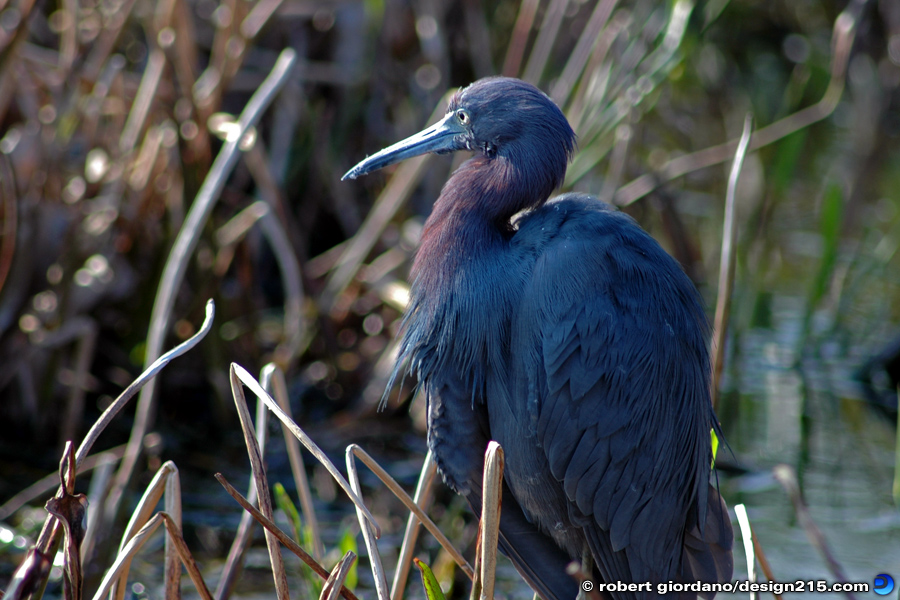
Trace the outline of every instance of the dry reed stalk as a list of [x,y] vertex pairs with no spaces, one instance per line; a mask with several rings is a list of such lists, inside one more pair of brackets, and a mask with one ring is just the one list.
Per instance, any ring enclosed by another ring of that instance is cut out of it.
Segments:
[[483,476],[482,499],[482,511],[479,526],[479,540],[476,559],[474,580],[470,600],[493,600],[494,590],[502,495],[502,487],[504,464],[504,454],[501,446],[496,441],[490,441],[486,450]]
[[[391,591],[391,600],[401,600],[411,566],[414,551],[420,528],[420,521],[412,511],[408,518],[403,540],[400,551]],[[433,497],[432,491],[437,471],[437,466],[432,457],[430,449],[425,458],[414,496],[414,503],[424,511],[431,502]]]
[[[368,553],[378,600],[390,600],[386,576],[373,529],[358,506],[356,510],[361,530]],[[348,476],[352,489],[358,496],[362,497],[356,464],[354,460],[354,444],[347,447],[345,455]]]
[[450,555],[470,579],[474,579],[474,570],[445,535],[402,488],[372,457],[356,444],[351,444],[347,449],[348,453],[351,452],[365,464],[389,489],[421,522]]
[[[251,420],[245,396],[243,390],[242,379],[238,374],[234,362],[230,371],[230,380],[232,393],[239,417],[251,464],[260,511],[268,520],[274,520],[274,515],[268,483],[262,458],[262,453],[255,429]],[[278,600],[289,600],[289,596],[287,578],[277,537],[266,529],[265,536]],[[261,431],[266,428],[261,422]]]
[[[296,58],[295,51],[286,48],[280,55],[268,76],[250,99],[238,121],[237,133],[232,140],[227,141],[217,156],[195,199],[177,236],[165,265],[152,310],[146,348],[145,364],[154,361],[160,352],[171,321],[177,291],[185,275],[190,257],[199,242],[200,233],[218,199],[227,177],[239,159],[239,146],[244,136],[258,121],[290,74]],[[141,441],[151,425],[155,406],[154,399],[155,386],[152,381],[141,393],[129,443],[115,482],[104,509],[105,521],[111,523],[118,511],[122,496],[136,465],[141,449]]]
[[723,228],[723,236],[720,259],[718,290],[712,344],[712,370],[711,401],[714,410],[717,406],[719,394],[718,390],[724,363],[725,346],[736,265],[736,242],[737,230],[735,205],[737,184],[751,138],[752,126],[752,116],[748,114],[745,119],[742,133],[729,177],[726,195]]
[[320,600],[337,600],[340,594],[343,584],[350,569],[357,558],[356,554],[348,550],[342,558],[334,568],[327,579],[320,595]]
[[[317,560],[321,560],[325,553],[318,520],[314,507],[309,483],[300,452],[300,447],[297,438],[292,435],[288,427],[282,423],[282,432],[284,437],[293,476],[300,500],[303,517],[312,537],[313,549],[313,555]],[[271,386],[265,386],[285,413],[292,418],[287,386],[283,371],[275,365],[267,365],[263,371],[271,370]]]
[[[215,477],[231,496],[267,530],[273,533],[285,547],[296,555],[325,581],[329,576],[329,572],[325,569],[310,555],[284,532],[272,521],[267,518],[234,488],[227,481],[221,473],[217,473]],[[344,587],[340,593],[348,600],[359,600],[351,591]]]

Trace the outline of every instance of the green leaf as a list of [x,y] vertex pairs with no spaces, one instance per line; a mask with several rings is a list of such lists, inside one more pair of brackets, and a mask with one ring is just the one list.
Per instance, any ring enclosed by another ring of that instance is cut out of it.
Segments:
[[428,600],[445,600],[445,597],[437,580],[431,568],[425,563],[417,558],[413,558],[414,562],[419,569],[421,573],[424,589]]
[[843,209],[843,191],[839,185],[833,183],[828,186],[823,199],[820,229],[823,245],[823,252],[819,269],[814,280],[810,296],[810,309],[814,308],[825,294],[829,282],[832,276],[837,257]]
[[[303,525],[299,512],[283,485],[279,482],[273,486],[274,498],[277,507],[284,512],[290,522],[293,536],[304,548],[313,548],[311,528]],[[301,568],[301,576],[309,587],[313,597],[319,597],[324,582],[308,566],[304,565]]]
[[844,206],[844,194],[840,185],[836,183],[830,183],[827,188],[822,201],[820,231],[823,247],[820,265],[811,285],[803,321],[802,335],[799,339],[799,348],[803,347],[811,332],[812,317],[816,308],[826,293],[829,283],[832,279],[837,261]]
[[717,436],[714,429],[711,429],[710,433],[711,437],[712,461],[711,468],[715,468],[715,463],[718,449],[720,444]]
[[[340,555],[345,555],[349,550],[359,556],[357,540],[356,536],[350,527],[345,527],[339,543]],[[358,582],[358,574],[357,567],[358,561],[354,561],[345,579],[344,584],[350,591],[355,590]]]
[[285,513],[291,525],[294,539],[301,541],[300,531],[302,530],[302,525],[299,513],[295,505],[282,484],[278,481],[273,487],[276,505]]
[[792,181],[799,161],[805,148],[808,135],[807,129],[803,129],[788,136],[778,142],[774,159],[773,180],[773,188],[777,196],[785,195]]

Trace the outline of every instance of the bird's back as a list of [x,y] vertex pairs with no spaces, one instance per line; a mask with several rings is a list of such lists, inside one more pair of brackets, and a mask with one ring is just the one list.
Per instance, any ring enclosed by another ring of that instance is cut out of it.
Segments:
[[512,385],[505,402],[488,402],[490,435],[504,446],[507,458],[506,480],[523,513],[572,557],[580,557],[585,544],[590,548],[603,581],[723,581],[731,576],[731,527],[721,499],[708,482],[711,461],[710,430],[716,423],[710,404],[706,316],[695,288],[677,263],[629,218],[588,196],[567,193],[522,218],[510,246],[523,263],[534,265],[525,279],[511,325],[508,374],[493,372],[486,392]]

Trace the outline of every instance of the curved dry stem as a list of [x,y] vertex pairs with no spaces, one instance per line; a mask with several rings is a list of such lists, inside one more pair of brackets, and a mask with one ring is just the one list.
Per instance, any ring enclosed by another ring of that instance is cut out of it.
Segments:
[[[78,448],[75,456],[76,466],[80,466],[90,451],[99,436],[116,415],[131,399],[140,390],[174,359],[190,350],[206,336],[211,329],[215,314],[215,303],[210,299],[206,306],[204,321],[198,331],[191,337],[157,359],[136,379],[130,384],[102,414],[94,424]],[[143,435],[139,441],[143,442]]]
[[[140,389],[155,377],[170,361],[191,349],[210,331],[215,313],[214,303],[210,300],[206,307],[206,314],[203,324],[196,334],[158,359],[122,392],[118,398],[105,410],[94,424],[75,453],[74,464],[75,469],[83,463],[95,441],[115,416]],[[42,552],[48,553],[55,543],[60,529],[58,521],[54,516],[48,514],[35,546]]]
[[[390,600],[386,578],[382,562],[373,531],[359,507],[356,508],[357,514],[363,536],[369,555],[369,561],[372,569],[378,600]],[[345,456],[349,480],[354,492],[361,497],[361,490],[352,445],[346,449]]]
[[128,566],[135,555],[163,521],[162,513],[157,513],[132,537],[119,553],[112,565],[104,576],[99,588],[93,597],[93,600],[102,600],[105,595],[110,591],[113,582],[117,581],[123,570],[127,570]]
[[[243,390],[242,381],[235,369],[236,365],[232,363],[230,378],[232,393],[239,417],[250,459],[260,510],[268,519],[273,520],[274,516],[269,489],[262,458],[262,453],[255,429],[252,422]],[[274,582],[279,600],[289,600],[287,577],[277,538],[268,529],[265,533],[270,562],[272,567]],[[265,429],[265,423],[260,423],[260,430]],[[254,380],[257,387],[262,390],[258,383]]]
[[474,570],[446,536],[402,488],[375,460],[356,444],[351,444],[348,448],[348,452],[353,452],[388,488],[421,522],[425,527],[451,556],[458,565],[470,579],[474,579]]
[[[161,350],[171,319],[177,291],[183,280],[191,255],[198,244],[201,230],[208,219],[230,173],[240,157],[239,148],[246,132],[257,123],[263,113],[287,79],[295,62],[296,53],[288,48],[281,52],[272,70],[250,99],[239,119],[235,137],[226,142],[217,156],[193,203],[177,236],[165,265],[153,307],[147,341],[145,364],[155,360]],[[141,441],[151,424],[155,386],[152,382],[141,393],[134,424],[126,452],[104,511],[107,520],[112,519],[116,513],[124,490],[137,462],[141,447]]]
[[245,369],[236,363],[232,363],[231,372],[239,378],[279,419],[324,466],[358,508],[362,510],[376,531],[376,537],[380,537],[381,533],[380,527],[357,494],[352,490],[350,485],[325,454],[315,443],[281,408],[275,401]]
[[334,568],[324,584],[322,591],[320,595],[320,600],[337,600],[344,582],[351,568],[357,557],[355,553],[348,550],[342,558]]
[[[273,522],[267,518],[234,488],[227,481],[221,473],[217,473],[215,477],[231,496],[267,530],[273,533],[285,547],[296,555],[324,580],[329,577],[329,573],[310,555],[284,532]],[[353,593],[344,587],[340,593],[348,600],[359,600]]]
[[[313,544],[313,555],[317,560],[321,560],[325,553],[321,537],[320,529],[313,503],[311,491],[300,451],[298,440],[291,434],[290,429],[282,423],[282,430],[284,437],[292,472],[299,497],[304,520],[309,529]],[[286,382],[283,371],[274,364],[264,366],[263,373],[270,373],[270,385],[264,385],[287,415],[292,418]]]
[[[169,488],[168,481],[172,478],[178,479],[178,468],[172,461],[167,461],[160,467],[147,487],[131,516],[124,532],[118,549],[119,554],[123,553],[125,548],[130,541],[151,519],[160,499]],[[120,575],[112,585],[110,592],[110,600],[123,600],[127,589],[127,580],[131,559],[124,561],[120,569]]]

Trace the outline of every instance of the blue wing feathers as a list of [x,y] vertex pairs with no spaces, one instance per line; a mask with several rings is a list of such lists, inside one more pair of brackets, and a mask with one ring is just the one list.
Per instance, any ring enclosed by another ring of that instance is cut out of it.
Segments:
[[[532,410],[538,410],[536,432],[552,473],[578,511],[596,524],[586,536],[595,556],[611,553],[598,567],[604,579],[641,577],[671,578],[680,563],[684,527],[705,520],[709,429],[714,422],[709,404],[705,314],[693,286],[677,264],[625,215],[571,195],[554,202],[553,210],[539,210],[520,224],[520,231],[538,226],[541,219],[557,219],[545,229],[556,227],[557,236],[544,242],[524,290],[512,340],[533,340],[541,349],[516,367],[527,372],[537,369],[546,383]],[[647,564],[670,564],[668,572],[645,573]],[[666,302],[694,308],[689,314],[667,307]]]
[[[579,558],[587,545],[597,564],[596,581],[663,581],[676,578],[712,580],[730,576],[731,530],[718,492],[707,489],[710,459],[709,430],[716,423],[709,404],[709,371],[705,315],[697,292],[677,264],[629,218],[586,196],[566,195],[521,217],[509,244],[514,255],[487,277],[474,268],[475,280],[458,275],[459,288],[433,302],[425,295],[415,296],[401,350],[430,393],[429,418],[444,420],[429,424],[430,444],[436,453],[445,437],[472,441],[448,453],[440,468],[454,488],[464,493],[476,490],[486,438],[500,441],[507,453],[506,480],[511,491],[501,516],[501,546],[525,577],[548,600],[568,598],[576,587],[560,573],[567,557]],[[551,536],[557,544],[546,555],[550,568],[534,546]],[[612,593],[614,600],[637,598],[637,593]],[[458,380],[446,381],[445,372],[458,373]]]

